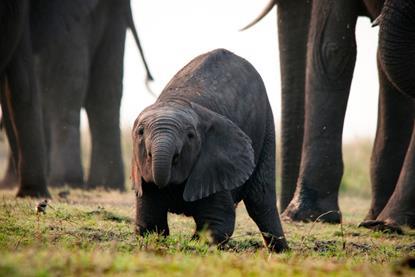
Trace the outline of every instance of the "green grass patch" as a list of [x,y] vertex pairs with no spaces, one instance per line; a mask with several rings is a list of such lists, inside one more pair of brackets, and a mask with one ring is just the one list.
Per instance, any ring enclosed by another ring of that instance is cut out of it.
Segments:
[[[128,188],[126,193],[107,192],[100,190],[88,191],[61,189],[52,191],[53,199],[45,215],[36,215],[35,208],[38,200],[15,199],[15,191],[0,191],[0,276],[88,276],[92,275],[153,276],[175,275],[200,276],[323,276],[415,276],[415,272],[411,267],[415,253],[415,230],[404,229],[406,235],[386,234],[356,227],[368,211],[370,202],[369,162],[371,143],[368,139],[346,144],[343,148],[345,170],[341,186],[340,206],[343,214],[343,225],[333,225],[318,223],[304,223],[282,222],[291,251],[281,254],[270,253],[265,249],[257,227],[249,217],[243,205],[238,205],[235,232],[229,243],[219,250],[203,241],[191,240],[194,228],[192,219],[176,215],[168,215],[171,235],[166,238],[153,235],[138,238],[134,232],[134,195]],[[128,132],[124,132],[123,145],[126,176],[129,176],[131,140]],[[0,172],[5,169],[7,154],[4,144],[0,144]],[[84,165],[87,170],[89,146],[88,137],[83,133]]]
[[415,274],[405,263],[405,257],[415,256],[415,232],[405,228],[406,235],[384,234],[356,227],[369,205],[365,199],[345,196],[340,199],[344,214],[343,226],[318,223],[300,223],[284,222],[284,228],[291,248],[290,252],[279,254],[270,253],[264,248],[257,228],[247,214],[243,205],[238,206],[236,227],[234,235],[230,242],[220,250],[204,242],[191,240],[194,224],[190,218],[170,214],[169,221],[172,235],[166,238],[152,235],[142,238],[134,234],[134,193],[121,193],[98,191],[85,192],[74,190],[65,198],[60,198],[58,190],[52,190],[54,197],[45,215],[39,215],[35,213],[36,200],[15,199],[14,195],[15,191],[2,191],[0,209],[0,276],[37,276],[138,275],[156,276],[165,275],[185,275],[266,276],[274,276],[278,274],[294,276],[324,275],[347,276],[371,276],[403,274]]

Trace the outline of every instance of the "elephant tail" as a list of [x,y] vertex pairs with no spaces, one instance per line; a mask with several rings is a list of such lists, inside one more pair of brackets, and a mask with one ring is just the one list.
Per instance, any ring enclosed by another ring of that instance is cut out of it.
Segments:
[[241,29],[239,30],[242,31],[246,30],[253,26],[265,17],[272,9],[272,8],[278,4],[279,0],[270,0],[269,2],[262,12],[250,23]]
[[130,29],[133,35],[135,41],[139,50],[147,75],[146,78],[146,85],[148,85],[148,82],[154,80],[150,71],[146,60],[144,54],[135,26],[132,13],[130,0],[128,1],[126,15],[127,25]]

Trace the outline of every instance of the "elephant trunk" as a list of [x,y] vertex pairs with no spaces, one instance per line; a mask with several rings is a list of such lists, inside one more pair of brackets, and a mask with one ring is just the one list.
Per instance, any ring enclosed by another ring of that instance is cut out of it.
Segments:
[[388,78],[398,90],[415,98],[415,8],[415,2],[406,0],[387,0],[383,9],[379,35],[379,58]]
[[153,179],[156,185],[161,188],[166,186],[169,182],[171,173],[172,162],[175,152],[174,136],[170,134],[159,134],[154,137],[153,142],[151,149],[152,161],[152,167]]

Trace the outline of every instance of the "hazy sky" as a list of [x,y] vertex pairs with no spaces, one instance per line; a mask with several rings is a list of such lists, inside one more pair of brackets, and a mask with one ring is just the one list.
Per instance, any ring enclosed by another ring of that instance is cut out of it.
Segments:
[[[279,125],[280,112],[280,79],[278,45],[276,21],[276,9],[272,10],[270,14],[257,25],[245,32],[237,32],[240,28],[252,20],[262,9],[269,0],[175,0],[171,1],[163,0],[131,0],[135,22],[145,53],[146,57],[155,80],[152,84],[152,88],[156,93],[160,93],[164,86],[178,70],[199,54],[218,48],[225,48],[243,57],[252,63],[264,80],[274,113],[277,125]],[[348,140],[361,137],[372,137],[376,127],[376,123],[378,88],[376,64],[375,59],[378,28],[372,28],[368,18],[359,18],[356,30],[358,53],[344,130],[344,139]],[[124,92],[121,111],[123,127],[130,127],[135,118],[143,108],[153,103],[155,99],[146,90],[144,84],[145,73],[138,52],[131,35],[128,33],[126,45],[124,85]]]

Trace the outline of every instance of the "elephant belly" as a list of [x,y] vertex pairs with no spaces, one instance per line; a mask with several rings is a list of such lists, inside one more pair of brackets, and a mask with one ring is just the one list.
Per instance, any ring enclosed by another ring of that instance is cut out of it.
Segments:
[[231,191],[233,201],[235,205],[239,203],[243,198],[244,194],[244,190],[245,184]]
[[168,212],[176,214],[183,214],[187,216],[191,216],[191,210],[192,202],[184,202],[183,197],[184,185],[177,185],[179,186],[169,187],[164,191],[166,197],[163,199],[167,199]]

